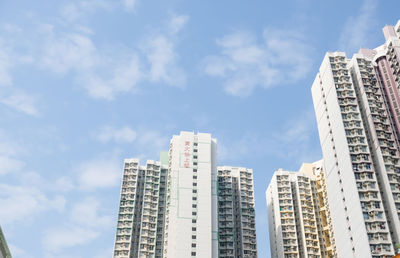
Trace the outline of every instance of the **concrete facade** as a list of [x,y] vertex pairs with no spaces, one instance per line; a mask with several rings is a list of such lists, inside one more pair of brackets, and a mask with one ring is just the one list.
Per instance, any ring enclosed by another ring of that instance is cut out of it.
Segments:
[[196,135],[192,132],[181,132],[181,134],[173,136],[170,145],[169,157],[168,196],[168,204],[166,226],[166,232],[164,246],[164,253],[165,257],[218,257],[218,232],[217,209],[217,183],[216,140],[211,138],[211,134],[206,134],[200,133]]
[[114,257],[162,257],[163,248],[164,224],[166,201],[167,165],[162,165],[159,161],[148,160],[144,166],[141,166],[138,159],[125,159],[120,202],[116,237],[114,251]]
[[218,206],[219,250],[219,257],[223,258],[250,257],[257,257],[256,229],[255,212],[253,173],[251,169],[236,167],[223,166],[218,168]]
[[305,164],[300,168],[299,172],[291,172],[280,169],[275,172],[267,189],[266,194],[268,213],[271,257],[283,257],[287,258],[304,257],[336,257],[335,251],[332,245],[333,236],[329,228],[330,224],[329,206],[327,207],[325,201],[318,198],[318,195],[323,193],[323,187],[318,187],[316,184],[323,185],[325,181],[316,181],[321,179],[323,168],[322,161],[310,164]]
[[338,257],[371,257],[382,257],[394,255],[396,245],[400,240],[400,200],[399,131],[400,111],[399,78],[400,22],[395,26],[387,26],[383,29],[386,40],[385,44],[373,50],[362,49],[350,59],[342,52],[327,53],[322,63],[312,87],[312,92],[320,139],[325,164],[327,185],[327,197],[331,212],[333,229]]

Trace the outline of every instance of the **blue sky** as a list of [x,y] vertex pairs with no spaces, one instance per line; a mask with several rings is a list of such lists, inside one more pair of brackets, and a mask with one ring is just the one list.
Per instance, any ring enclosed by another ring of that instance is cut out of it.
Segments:
[[183,130],[211,133],[218,141],[218,165],[244,166],[254,169],[259,257],[269,257],[265,190],[275,169],[297,170],[302,162],[312,162],[321,158],[321,154],[312,105],[310,87],[325,52],[339,50],[354,53],[361,47],[373,48],[383,43],[382,27],[387,24],[395,24],[399,18],[400,2],[371,0],[343,1],[284,0],[280,1],[184,1],[180,0],[162,1],[146,0],[24,1],[0,1],[0,221],[14,257],[111,257],[115,231],[123,158],[158,159],[160,151],[167,150],[171,136]]

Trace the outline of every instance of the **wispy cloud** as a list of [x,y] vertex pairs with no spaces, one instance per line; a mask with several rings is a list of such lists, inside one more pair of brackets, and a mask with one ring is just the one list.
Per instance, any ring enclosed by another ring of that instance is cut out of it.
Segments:
[[25,250],[12,244],[8,244],[10,249],[11,254],[12,252],[13,257],[21,257],[28,258],[32,258],[34,257]]
[[100,72],[96,71],[90,71],[86,73],[80,73],[78,81],[87,89],[89,96],[94,98],[98,98],[110,100],[114,99],[115,95],[120,93],[133,92],[135,89],[137,84],[143,76],[140,70],[140,63],[139,59],[136,54],[132,53],[130,60],[120,60],[118,64],[114,67],[110,67],[112,70],[112,74],[108,76],[100,75]]
[[182,30],[188,21],[189,20],[189,16],[185,15],[175,15],[169,20],[168,25],[168,29],[170,34],[175,34]]
[[55,256],[57,254],[64,249],[86,244],[99,237],[103,229],[111,226],[114,222],[110,215],[103,215],[102,206],[101,202],[96,197],[85,197],[84,199],[73,204],[69,210],[69,214],[63,225],[59,225],[56,227],[47,229],[44,234],[42,241],[44,248]]
[[129,11],[133,11],[135,8],[137,4],[138,0],[122,0],[122,3],[126,10]]
[[65,19],[70,22],[78,20],[84,18],[98,10],[109,10],[113,9],[115,4],[111,1],[99,0],[85,0],[87,1],[70,2],[62,7],[61,9],[61,13],[64,18]]
[[19,170],[23,167],[24,163],[21,161],[17,159],[10,157],[6,155],[0,155],[0,175],[2,175],[6,174],[10,172],[18,171]]
[[0,87],[9,86],[13,85],[12,84],[12,77],[10,73],[12,61],[10,56],[9,53],[10,50],[6,48],[6,46],[4,42],[3,43],[0,37]]
[[53,228],[46,231],[44,237],[42,241],[45,249],[50,252],[54,252],[56,253],[60,251],[65,248],[72,247],[85,244],[90,242],[99,236],[101,233],[91,229],[84,228],[77,226],[72,226],[66,227]]
[[321,158],[321,154],[319,144],[316,140],[317,131],[315,125],[314,113],[311,111],[304,111],[299,113],[296,117],[288,118],[287,122],[282,125],[276,132],[268,132],[268,135],[261,134],[260,132],[247,132],[234,140],[221,137],[221,141],[219,141],[218,154],[219,158],[223,161],[236,162],[241,160],[245,160],[250,157],[255,158],[259,157],[271,156],[283,159],[294,161],[298,164],[305,162],[311,162]]
[[106,215],[100,215],[100,211],[102,206],[100,201],[94,197],[87,197],[81,201],[77,203],[71,208],[70,215],[70,220],[78,225],[85,227],[92,228],[105,228],[110,226],[114,224],[114,222],[110,216]]
[[35,116],[39,115],[39,112],[37,108],[37,102],[38,102],[37,98],[33,96],[28,94],[21,90],[12,90],[10,94],[6,94],[0,99],[0,103],[1,103],[11,108],[29,115]]
[[91,97],[96,98],[111,100],[118,94],[137,91],[139,83],[147,82],[162,83],[173,86],[183,87],[186,82],[186,75],[178,63],[179,56],[176,51],[177,33],[182,30],[189,18],[184,15],[174,15],[155,32],[151,32],[147,35],[143,36],[143,40],[139,41],[135,48],[131,49],[125,47],[123,50],[111,49],[106,50],[100,46],[92,39],[93,35],[85,30],[78,30],[66,32],[62,32],[52,25],[42,25],[41,33],[43,37],[44,45],[39,58],[41,66],[44,70],[53,72],[62,76],[72,75],[77,83],[83,86]]
[[372,40],[370,36],[375,28],[375,26],[370,26],[377,22],[375,16],[378,4],[378,0],[365,0],[362,5],[360,10],[357,16],[352,16],[348,18],[345,24],[339,40],[339,46],[342,51],[346,51],[350,54],[357,52],[361,47],[367,47]]
[[134,128],[127,126],[119,127],[107,125],[108,126],[103,126],[96,130],[91,134],[94,139],[102,143],[115,142],[115,143],[132,145],[132,149],[135,155],[135,157],[143,159],[157,159],[159,155],[160,151],[166,150],[168,147],[170,135],[162,132],[144,127],[140,127]]
[[80,72],[89,70],[90,69],[100,62],[96,47],[90,37],[81,33],[58,33],[51,29],[46,35],[43,53],[41,53],[41,64],[44,68],[59,74],[64,74],[70,71]]
[[287,121],[283,126],[283,131],[278,133],[274,134],[274,141],[280,155],[289,159],[293,159],[299,163],[306,162],[312,162],[321,158],[321,153],[318,138],[318,132],[316,126],[315,116],[313,110],[307,110],[302,112],[301,112],[296,116],[289,119]]
[[150,65],[149,77],[151,81],[158,82],[164,82],[170,85],[184,87],[186,80],[185,75],[183,71],[176,63],[176,54],[174,49],[174,45],[171,39],[163,35],[157,35],[147,40],[144,48],[144,52],[148,61]]
[[205,72],[210,75],[220,77],[224,79],[224,88],[227,93],[232,95],[245,97],[250,95],[256,87],[268,88],[273,86],[292,83],[304,78],[309,71],[312,63],[312,60],[310,56],[312,48],[301,33],[297,31],[286,30],[266,29],[263,33],[263,39],[259,42],[256,36],[249,32],[237,32],[224,36],[216,41],[221,50],[220,54],[206,57],[205,62]]
[[99,11],[110,11],[117,10],[120,8],[128,12],[134,12],[139,1],[137,0],[119,0],[115,1],[111,0],[83,0],[85,1],[70,2],[66,4],[61,7],[61,14],[64,19],[69,22],[75,22],[79,20],[83,20],[89,17]]
[[14,223],[14,222],[31,221],[34,217],[42,212],[51,210],[62,211],[65,204],[65,199],[63,196],[59,195],[52,197],[47,196],[41,189],[35,186],[25,185],[18,185],[0,184],[0,207],[8,207],[6,208],[0,209],[0,221],[5,224]]
[[156,82],[163,82],[169,85],[182,87],[185,86],[186,80],[186,76],[182,68],[178,64],[178,55],[176,51],[176,34],[182,30],[189,19],[189,17],[185,15],[173,15],[167,22],[164,29],[160,32],[152,35],[147,38],[142,45],[142,49],[150,66],[149,73],[149,80]]
[[24,166],[24,162],[22,161],[18,155],[22,153],[23,152],[22,148],[19,144],[12,141],[11,141],[9,136],[4,133],[5,132],[0,131],[0,176],[5,174],[18,172]]
[[85,162],[80,165],[77,169],[78,181],[79,185],[82,190],[87,190],[91,191],[95,190],[99,188],[105,188],[112,187],[118,185],[121,177],[121,164],[119,160],[112,158],[107,159],[96,159]]
[[[35,116],[39,114],[37,107],[37,98],[16,87],[14,83],[12,72],[13,68],[18,65],[22,65],[31,62],[31,58],[26,56],[17,54],[13,49],[10,42],[7,42],[0,38],[0,103],[14,110],[20,111],[26,114]],[[11,33],[18,32],[19,27],[9,25],[4,28]]]
[[94,134],[95,138],[104,143],[112,140],[119,143],[131,143],[136,140],[137,135],[136,131],[127,126],[121,127],[122,128],[117,128],[110,126],[103,126],[99,131]]
[[[139,85],[147,83],[160,83],[173,86],[184,87],[186,82],[186,74],[179,64],[179,55],[176,49],[178,38],[178,33],[182,30],[189,19],[187,15],[174,15],[154,29],[139,37],[135,45],[116,48],[101,45],[97,42],[91,29],[82,25],[81,18],[86,17],[97,9],[114,9],[115,2],[103,0],[87,0],[85,1],[71,2],[62,8],[62,21],[52,24],[39,22],[32,24],[31,30],[36,33],[29,33],[12,24],[5,24],[0,29],[8,33],[7,40],[0,39],[0,92],[0,103],[14,109],[30,115],[36,115],[40,114],[37,106],[39,102],[36,94],[29,94],[14,85],[12,73],[22,65],[35,65],[35,69],[39,68],[44,73],[53,73],[62,78],[68,77],[85,89],[90,97],[101,99],[112,100],[119,94],[128,93],[134,93],[139,90]],[[136,1],[123,1],[124,6],[131,8],[135,5]],[[27,55],[15,54],[26,51]]]

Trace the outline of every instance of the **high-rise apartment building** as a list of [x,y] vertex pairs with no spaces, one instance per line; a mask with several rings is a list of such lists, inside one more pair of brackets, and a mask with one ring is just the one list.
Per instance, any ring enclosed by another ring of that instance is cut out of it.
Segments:
[[223,167],[217,168],[217,144],[210,134],[187,132],[182,132],[171,139],[169,152],[161,153],[161,162],[149,160],[144,166],[139,165],[139,159],[125,159],[117,231],[114,252],[114,257],[119,258],[144,257],[223,257],[257,257],[254,201],[253,174],[251,169],[232,167]]
[[169,158],[168,191],[168,204],[165,231],[164,254],[168,257],[218,257],[218,252],[217,188],[216,190],[217,178],[217,165],[216,140],[212,138],[210,134],[198,133],[197,135],[192,132],[181,132],[181,135],[174,135],[170,143]]
[[125,159],[118,218],[117,230],[115,244],[114,257],[162,257],[163,249],[163,240],[166,199],[167,165],[162,165],[159,161],[148,160],[145,165],[141,166],[138,159]]
[[223,258],[250,257],[257,257],[256,229],[255,220],[254,185],[253,184],[253,173],[251,169],[236,167],[223,166],[218,168],[218,217],[219,239],[219,257]]
[[330,217],[329,208],[324,198],[322,198],[325,193],[325,184],[322,160],[311,164],[303,164],[298,172],[285,171],[281,169],[275,172],[267,189],[266,194],[268,213],[271,257],[283,257],[287,258],[304,257],[335,257],[335,250],[332,242],[334,238],[330,229]]
[[331,212],[332,226],[338,257],[382,257],[394,255],[396,244],[400,242],[400,182],[399,145],[400,97],[399,92],[400,20],[396,26],[385,26],[384,31],[386,43],[373,50],[362,49],[350,59],[342,52],[327,53],[322,63],[312,87],[312,92],[326,174],[327,198]]

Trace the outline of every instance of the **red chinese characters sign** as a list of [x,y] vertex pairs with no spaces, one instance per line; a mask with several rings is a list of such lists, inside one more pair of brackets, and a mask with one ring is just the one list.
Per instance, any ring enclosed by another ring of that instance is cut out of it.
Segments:
[[190,166],[190,143],[189,141],[185,141],[184,152],[184,166],[185,168],[189,168]]

